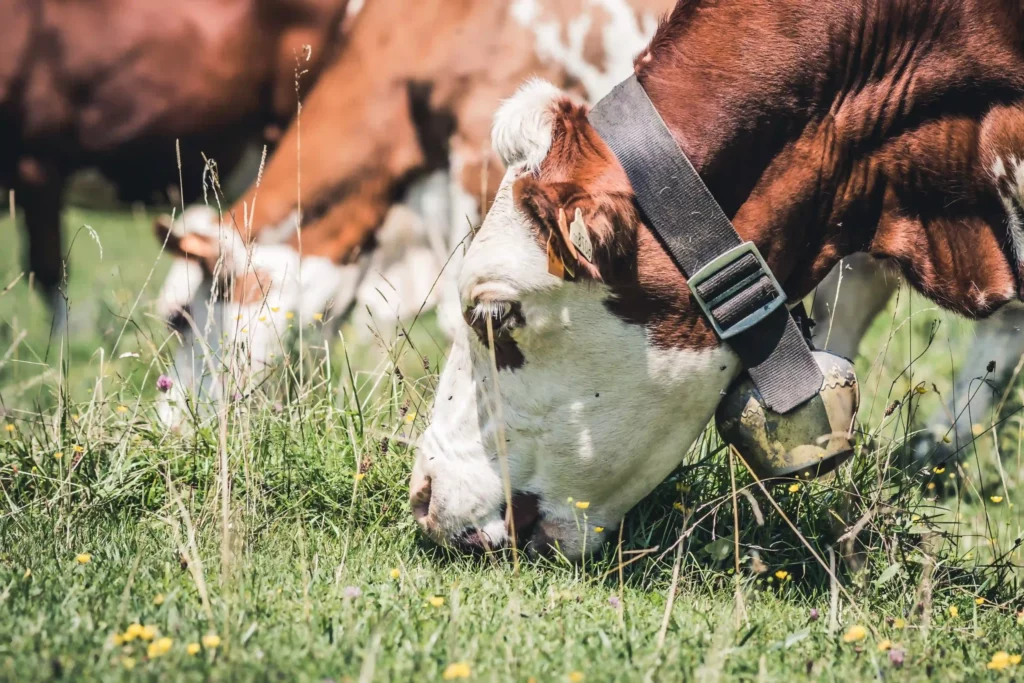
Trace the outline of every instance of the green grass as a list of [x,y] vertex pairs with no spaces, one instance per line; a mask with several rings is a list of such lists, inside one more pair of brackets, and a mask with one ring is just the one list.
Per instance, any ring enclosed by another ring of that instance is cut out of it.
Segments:
[[[70,334],[62,341],[49,341],[44,310],[22,281],[0,299],[0,357],[18,342],[0,366],[0,424],[14,427],[0,432],[0,679],[439,680],[450,665],[464,662],[473,680],[584,680],[983,679],[1013,676],[985,669],[995,651],[1021,652],[1024,639],[1020,578],[1022,479],[1014,413],[999,434],[1007,480],[1003,502],[989,499],[1003,490],[988,445],[958,476],[887,468],[912,406],[939,400],[933,391],[917,394],[918,382],[948,387],[949,357],[963,351],[970,327],[944,321],[939,342],[905,374],[906,361],[920,352],[927,320],[899,323],[925,303],[905,298],[877,322],[858,366],[865,387],[864,438],[856,463],[833,480],[761,491],[739,467],[733,496],[728,460],[711,434],[695,448],[682,468],[633,512],[624,527],[622,546],[581,564],[500,554],[468,558],[429,546],[416,532],[406,500],[412,441],[424,426],[434,375],[421,366],[441,362],[431,332],[389,352],[335,343],[330,362],[309,354],[303,383],[287,377],[275,401],[250,396],[191,434],[166,433],[154,422],[152,383],[171,358],[167,331],[147,313],[163,273],[147,217],[71,211],[68,234],[79,232],[72,254]],[[116,641],[135,622],[172,641],[166,655],[148,656],[150,640]],[[0,278],[4,285],[20,272],[16,248],[0,256]],[[190,656],[186,646],[217,633],[221,644]],[[904,654],[900,667],[878,645],[887,639]],[[359,359],[353,381],[337,360],[346,355]],[[860,519],[864,527],[851,544],[837,540]],[[843,635],[859,624],[867,630],[865,639],[846,643]],[[93,239],[78,229],[93,225],[103,245],[103,260]],[[18,242],[8,221],[0,224],[5,243]],[[897,397],[905,405],[886,417],[883,410]],[[364,390],[383,374],[382,390]],[[825,568],[834,556],[837,583]]]

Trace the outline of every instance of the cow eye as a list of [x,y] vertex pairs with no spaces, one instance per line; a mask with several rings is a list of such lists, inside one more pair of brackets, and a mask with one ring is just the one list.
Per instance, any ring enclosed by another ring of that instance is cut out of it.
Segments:
[[466,321],[474,330],[484,345],[488,344],[488,319],[490,321],[495,341],[510,337],[512,330],[522,327],[525,323],[519,302],[507,301],[489,301],[480,302],[464,311],[464,317]]

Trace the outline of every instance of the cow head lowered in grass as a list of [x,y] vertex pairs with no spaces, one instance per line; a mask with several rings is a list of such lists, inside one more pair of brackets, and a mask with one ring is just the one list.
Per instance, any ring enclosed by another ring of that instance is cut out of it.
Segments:
[[[634,65],[636,73],[658,111],[743,238],[755,243],[792,300],[803,298],[841,257],[859,251],[893,259],[915,287],[945,307],[978,318],[1020,295],[1024,226],[1024,10],[1010,0],[858,3],[689,1],[680,2]],[[411,483],[412,511],[423,529],[439,542],[464,547],[500,547],[508,541],[506,517],[515,519],[521,545],[553,546],[573,558],[600,545],[596,526],[611,532],[629,510],[673,469],[710,419],[726,387],[741,370],[737,357],[721,344],[691,298],[684,278],[636,209],[630,183],[614,156],[588,122],[587,109],[545,82],[531,82],[505,103],[495,117],[492,142],[508,167],[500,190],[461,267],[459,290],[465,317],[437,389],[431,424],[420,443]],[[567,237],[578,217],[595,249],[591,259],[583,258]],[[587,501],[586,527],[573,501]],[[515,514],[506,515],[506,476]]]

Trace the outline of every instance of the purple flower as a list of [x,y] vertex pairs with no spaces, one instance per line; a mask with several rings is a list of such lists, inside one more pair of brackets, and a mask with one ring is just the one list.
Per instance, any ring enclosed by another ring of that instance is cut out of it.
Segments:
[[816,608],[812,608],[809,613],[809,618],[811,622],[817,621],[820,617],[820,611]]
[[273,411],[278,414],[282,413],[284,409],[282,403],[280,402],[275,402],[272,407]]
[[173,386],[174,382],[169,376],[164,375],[160,375],[157,380],[156,385],[159,392],[165,393],[169,391]]
[[343,590],[344,597],[352,599],[357,598],[361,596],[362,592],[360,588],[356,586],[346,586]]
[[615,595],[609,597],[608,601],[611,607],[618,609],[621,604],[619,597]]
[[905,651],[901,648],[895,647],[890,649],[888,653],[889,660],[892,665],[896,667],[901,667],[904,663]]

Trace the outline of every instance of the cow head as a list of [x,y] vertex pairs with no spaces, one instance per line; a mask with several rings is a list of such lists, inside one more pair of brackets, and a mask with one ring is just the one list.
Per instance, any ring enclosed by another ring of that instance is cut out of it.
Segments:
[[[420,443],[412,477],[411,501],[416,519],[427,533],[444,544],[496,547],[507,543],[506,513],[517,522],[519,539],[529,538],[538,549],[554,545],[571,558],[597,546],[631,508],[670,473],[711,418],[722,392],[739,371],[738,358],[718,342],[692,303],[680,274],[634,210],[632,190],[624,171],[587,121],[586,109],[543,81],[525,85],[496,115],[492,142],[508,168],[494,203],[466,255],[458,279],[465,317],[438,385],[431,423]],[[593,251],[588,259],[570,236],[583,229]],[[507,510],[506,477],[513,505]]]

